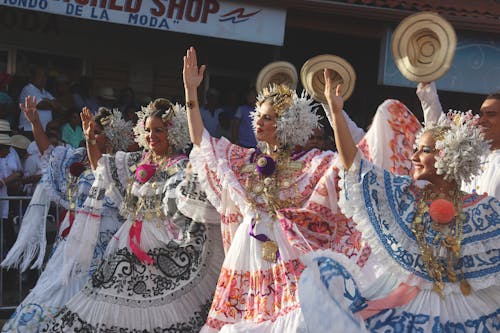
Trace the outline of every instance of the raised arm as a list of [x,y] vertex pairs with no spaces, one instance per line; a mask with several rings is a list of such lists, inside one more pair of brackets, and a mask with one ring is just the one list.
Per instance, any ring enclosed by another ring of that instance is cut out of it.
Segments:
[[331,122],[333,128],[337,150],[342,163],[345,169],[348,170],[351,166],[357,153],[357,148],[354,142],[346,120],[343,114],[342,110],[344,102],[341,93],[341,85],[333,86],[332,72],[329,68],[324,70],[325,85],[325,89],[324,91],[328,104],[330,110]]
[[205,64],[198,67],[196,51],[192,46],[187,51],[183,61],[183,76],[185,92],[187,114],[189,129],[191,140],[194,145],[199,146],[201,139],[204,127],[200,112],[197,91],[197,89],[203,79],[203,77],[205,70]]
[[40,121],[39,115],[37,111],[37,101],[35,96],[27,96],[24,101],[24,103],[20,103],[20,108],[24,114],[27,120],[31,123],[33,135],[38,147],[41,154],[43,154],[49,146],[50,142],[44,130]]
[[91,113],[89,108],[84,107],[80,115],[82,122],[82,127],[86,140],[87,152],[90,165],[94,171],[97,167],[98,162],[102,155],[96,141],[95,130],[97,126]]
[[444,113],[436,89],[435,82],[431,82],[429,83],[419,83],[417,87],[416,93],[421,103],[422,108],[424,117],[424,123],[437,122],[441,115]]

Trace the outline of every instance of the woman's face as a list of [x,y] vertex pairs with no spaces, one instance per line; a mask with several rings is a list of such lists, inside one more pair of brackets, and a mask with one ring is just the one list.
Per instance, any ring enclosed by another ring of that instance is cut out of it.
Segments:
[[424,132],[421,137],[415,152],[412,157],[412,162],[414,167],[413,178],[416,180],[426,180],[432,182],[438,178],[441,178],[441,176],[437,175],[435,165],[434,167],[436,161],[435,157],[438,152],[435,148],[435,141],[433,137],[431,132]]
[[270,102],[266,101],[259,107],[257,112],[256,119],[256,127],[255,131],[256,139],[259,141],[265,142],[272,146],[277,145],[276,132],[276,117],[275,112]]
[[98,147],[101,152],[108,152],[109,144],[109,142],[104,132],[103,128],[99,125],[95,126],[94,132],[96,143]]
[[167,127],[163,122],[161,118],[155,116],[147,118],[145,125],[146,136],[146,140],[148,144],[151,151],[158,155],[167,155],[169,151],[169,144],[167,136]]

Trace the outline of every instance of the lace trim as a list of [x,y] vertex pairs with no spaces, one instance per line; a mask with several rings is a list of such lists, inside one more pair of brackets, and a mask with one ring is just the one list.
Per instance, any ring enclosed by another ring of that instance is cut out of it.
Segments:
[[[384,263],[383,270],[399,276],[402,282],[409,279],[407,283],[427,289],[432,289],[432,284],[428,279],[427,273],[423,272],[423,268],[413,266],[419,263],[419,250],[413,235],[406,231],[394,220],[394,216],[390,215],[394,208],[390,206],[385,198],[378,198],[378,211],[386,214],[380,217],[385,227],[390,229],[390,238],[398,247],[413,254],[416,260],[404,267],[403,263],[397,260],[391,255],[382,243],[370,219],[369,214],[364,205],[350,204],[354,202],[364,202],[363,187],[363,180],[370,171],[374,169],[373,165],[362,159],[358,151],[355,161],[348,172],[344,170],[340,172],[341,176],[339,183],[340,190],[339,205],[346,216],[351,217],[356,221],[358,230],[362,232],[363,238],[369,245],[379,261]],[[498,252],[498,236],[495,237],[474,243],[462,247],[462,260],[471,260],[473,255],[485,254],[485,258],[494,256],[493,250]],[[479,290],[500,283],[495,281],[495,276],[500,267],[497,265],[486,269],[483,276],[477,277],[465,271],[466,278],[474,290]],[[455,283],[446,283],[445,294],[452,292],[459,292],[459,285]],[[411,273],[425,274],[419,278],[410,277]],[[409,206],[406,211],[413,211]],[[391,228],[391,224],[397,227]]]

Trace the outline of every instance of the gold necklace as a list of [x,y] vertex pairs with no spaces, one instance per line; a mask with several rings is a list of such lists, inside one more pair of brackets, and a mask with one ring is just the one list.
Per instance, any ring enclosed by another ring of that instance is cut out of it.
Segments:
[[[463,223],[465,219],[462,209],[462,192],[457,188],[451,191],[447,195],[443,193],[438,194],[431,191],[430,187],[426,186],[423,190],[420,197],[417,202],[416,212],[412,226],[422,257],[423,264],[434,284],[433,290],[443,297],[443,292],[445,285],[443,280],[445,276],[452,282],[457,282],[457,273],[454,268],[460,256],[460,252],[463,233]],[[429,213],[429,206],[426,201],[438,199],[443,198],[451,199],[456,211],[456,215],[452,221],[448,224],[439,224],[433,221],[430,225],[424,224],[423,216]],[[462,272],[462,277],[460,280],[460,289],[465,296],[471,294],[471,287],[464,277]],[[426,238],[426,230],[430,226],[436,233],[434,239],[429,243]]]
[[[262,207],[269,215],[274,220],[277,216],[277,211],[280,209],[299,205],[300,199],[300,192],[296,181],[292,183],[295,171],[302,169],[302,162],[295,161],[291,160],[290,155],[286,150],[275,154],[261,154],[255,159],[256,163],[247,164],[242,168],[242,173],[250,172],[245,185],[249,206],[255,213],[255,217],[253,223],[258,224],[261,220],[261,218],[258,207]],[[254,235],[254,225],[252,225],[251,231],[251,235],[263,242],[261,255],[264,260],[271,262],[276,262],[279,254],[279,248],[276,242],[272,240],[266,235]],[[294,192],[289,198],[281,199],[280,191]],[[262,197],[262,201],[259,205],[258,199]],[[275,164],[271,167],[267,163]],[[267,166],[271,168],[264,170]]]

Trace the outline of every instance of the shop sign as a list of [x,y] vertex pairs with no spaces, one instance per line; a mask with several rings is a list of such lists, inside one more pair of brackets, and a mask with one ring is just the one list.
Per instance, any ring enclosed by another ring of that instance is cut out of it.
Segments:
[[130,25],[163,30],[245,41],[276,45],[283,45],[286,16],[286,10],[256,5],[251,5],[246,2],[241,2],[210,0],[0,0],[0,5],[80,18]]

